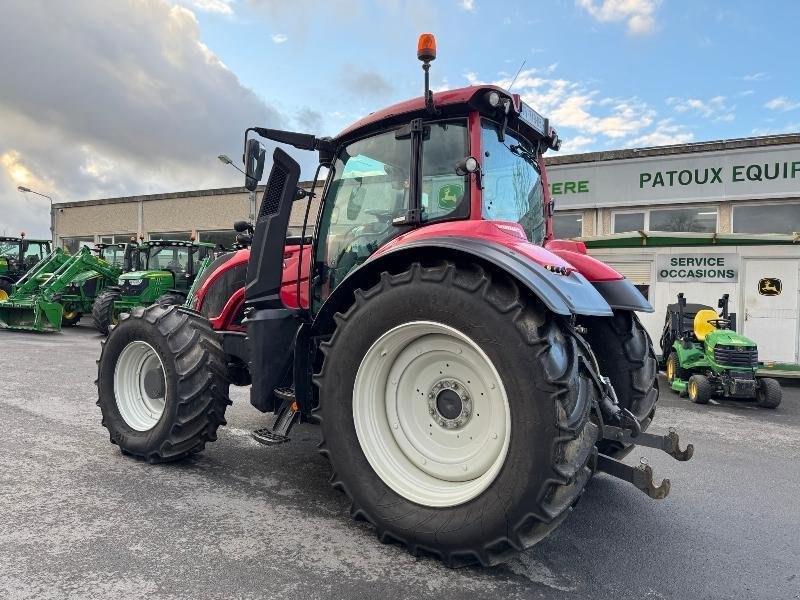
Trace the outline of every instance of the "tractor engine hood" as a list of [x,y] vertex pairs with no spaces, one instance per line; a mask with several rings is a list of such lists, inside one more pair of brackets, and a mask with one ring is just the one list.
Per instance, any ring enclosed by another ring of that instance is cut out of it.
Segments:
[[168,271],[158,271],[149,270],[145,271],[133,271],[120,275],[120,281],[124,281],[144,279],[172,278],[174,276]]
[[706,341],[710,347],[711,346],[721,345],[739,347],[753,347],[757,346],[756,342],[748,338],[743,335],[731,330],[716,330],[706,335]]

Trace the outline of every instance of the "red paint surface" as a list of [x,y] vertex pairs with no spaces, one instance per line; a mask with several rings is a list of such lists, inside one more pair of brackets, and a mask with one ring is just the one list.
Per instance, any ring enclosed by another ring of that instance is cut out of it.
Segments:
[[[335,139],[346,137],[360,129],[373,125],[390,118],[405,114],[425,110],[424,96],[419,97],[404,101],[376,111],[368,115],[345,129],[337,135]],[[507,96],[508,92],[496,86],[485,85],[481,86],[472,86],[433,93],[435,105],[441,107],[449,105],[467,103],[478,91],[488,91],[494,89]],[[511,94],[515,111],[519,113],[519,95]]]
[[[308,275],[310,266],[311,250],[310,245],[304,245],[299,302],[298,301],[297,274],[298,260],[300,256],[300,245],[293,245],[285,247],[283,263],[283,274],[281,290],[281,299],[288,308],[309,308],[309,296]],[[217,330],[223,330],[244,331],[244,328],[232,324],[244,300],[244,288],[240,288],[229,298],[220,314],[209,319],[213,328]],[[197,291],[197,305],[198,311],[202,305],[203,299],[209,288],[223,273],[236,266],[249,261],[250,249],[243,249],[237,251],[234,257],[224,263],[214,272],[209,277]]]
[[570,264],[589,281],[607,281],[624,279],[624,277],[614,269],[597,259],[585,254],[570,250],[553,248],[550,246],[553,253],[566,261]]
[[371,260],[391,250],[402,246],[410,242],[433,237],[454,236],[492,241],[512,250],[541,265],[570,267],[570,264],[555,254],[542,247],[528,242],[521,226],[517,223],[512,222],[488,221],[477,219],[447,222],[432,224],[416,229],[389,242],[372,255]]

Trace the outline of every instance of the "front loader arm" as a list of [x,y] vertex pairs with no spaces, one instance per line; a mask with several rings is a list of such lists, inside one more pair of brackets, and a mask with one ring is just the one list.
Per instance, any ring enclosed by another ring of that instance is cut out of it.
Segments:
[[49,302],[57,295],[63,292],[76,276],[91,269],[107,279],[115,282],[121,273],[121,269],[102,260],[92,254],[88,247],[84,247],[78,252],[58,267],[42,285],[39,293],[43,299]]

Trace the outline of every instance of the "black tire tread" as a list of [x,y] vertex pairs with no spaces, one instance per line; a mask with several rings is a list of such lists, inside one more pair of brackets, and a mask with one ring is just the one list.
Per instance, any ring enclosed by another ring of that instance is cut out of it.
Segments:
[[[572,339],[573,365],[562,378],[546,376],[546,388],[555,402],[559,435],[554,436],[553,455],[556,459],[544,493],[538,498],[531,498],[526,516],[513,523],[507,521],[507,529],[480,547],[467,547],[450,550],[420,545],[406,532],[381,528],[365,507],[357,506],[353,495],[334,469],[330,480],[332,487],[345,493],[351,502],[350,514],[353,518],[371,523],[380,542],[402,544],[414,556],[424,553],[436,556],[449,567],[459,567],[477,563],[486,566],[498,564],[543,539],[564,519],[580,497],[595,469],[596,457],[596,427],[589,419],[591,397],[584,412],[570,417],[565,401],[569,399],[570,390],[579,386],[578,346]],[[538,300],[522,293],[516,283],[503,275],[498,276],[476,264],[456,265],[448,260],[431,267],[424,267],[419,263],[413,263],[408,270],[398,274],[382,273],[379,283],[367,290],[358,289],[354,294],[354,303],[343,313],[337,313],[334,317],[336,328],[331,338],[321,345],[323,360],[321,369],[313,378],[322,395],[328,373],[328,358],[334,350],[340,332],[369,298],[392,287],[406,284],[415,279],[439,282],[444,298],[447,286],[455,286],[483,297],[497,312],[514,321],[533,358],[547,350],[548,332],[559,325]],[[481,525],[481,514],[472,514],[463,522],[442,524],[434,531],[441,532]],[[322,400],[314,414],[324,423],[325,406]],[[318,447],[320,453],[331,459],[324,436]],[[588,394],[597,394],[593,385],[583,385]],[[418,530],[425,527],[427,523],[418,523]]]
[[758,383],[763,393],[757,393],[757,402],[759,406],[763,408],[774,409],[780,405],[782,400],[782,390],[780,384],[776,379],[770,378],[760,378]]
[[[689,386],[694,382],[697,387],[697,399],[692,399],[690,394],[688,394],[691,401],[697,404],[707,404],[713,395],[714,391],[711,383],[705,375],[696,374],[689,377]],[[687,385],[687,394],[689,389]]]
[[92,320],[95,329],[106,336],[109,332],[112,324],[113,304],[120,296],[119,291],[107,290],[102,292],[96,297],[92,307]]
[[[128,314],[121,315],[120,324],[103,343],[103,349],[98,363],[100,373],[110,338],[136,320],[144,320],[157,328],[171,350],[177,378],[177,410],[168,435],[158,447],[146,453],[133,450],[124,444],[124,436],[112,426],[112,420],[107,418],[105,403],[101,396],[96,403],[103,412],[102,425],[108,429],[111,443],[119,446],[124,454],[153,463],[176,461],[203,450],[206,443],[216,441],[218,428],[227,423],[224,417],[227,406],[231,404],[228,394],[229,382],[227,376],[225,355],[220,342],[207,320],[194,314],[181,310],[181,307],[154,304],[148,307],[136,307]],[[191,327],[190,345],[179,343],[180,334]]]

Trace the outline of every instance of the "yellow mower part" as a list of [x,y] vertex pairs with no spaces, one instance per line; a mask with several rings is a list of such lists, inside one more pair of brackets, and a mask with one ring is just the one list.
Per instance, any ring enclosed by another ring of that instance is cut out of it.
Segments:
[[719,315],[714,310],[708,309],[702,309],[697,312],[694,319],[693,325],[695,337],[700,341],[703,341],[708,334],[716,330],[716,327],[708,321],[719,319]]
[[0,302],[6,301],[9,297],[8,293],[4,290],[0,289]]

